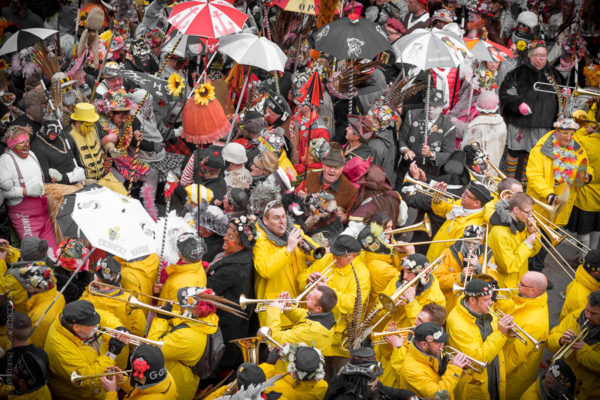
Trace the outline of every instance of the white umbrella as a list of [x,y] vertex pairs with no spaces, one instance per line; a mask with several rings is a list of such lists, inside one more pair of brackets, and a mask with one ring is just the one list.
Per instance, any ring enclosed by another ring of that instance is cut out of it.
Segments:
[[232,58],[239,64],[248,65],[260,68],[267,71],[284,71],[286,61],[287,57],[278,45],[269,40],[264,37],[259,37],[250,33],[236,33],[219,38],[219,44],[218,51]]
[[56,30],[40,28],[31,28],[17,31],[6,40],[0,49],[0,56],[3,55],[19,51],[23,49],[34,45],[42,41],[57,32]]
[[462,62],[472,56],[462,39],[448,31],[434,28],[432,29],[418,29],[394,42],[392,46],[394,50],[397,61],[414,65],[419,69],[426,70],[436,67],[442,68],[447,67],[455,68]]
[[127,197],[105,187],[76,194],[72,217],[93,247],[102,249],[126,260],[130,260],[137,257],[148,255],[156,251],[154,242],[159,230],[157,225],[151,218],[138,200]]

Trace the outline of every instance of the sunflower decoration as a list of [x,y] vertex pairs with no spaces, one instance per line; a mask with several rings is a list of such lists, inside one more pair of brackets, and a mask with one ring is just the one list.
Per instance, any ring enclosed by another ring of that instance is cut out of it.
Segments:
[[196,104],[200,104],[204,106],[208,105],[209,102],[215,99],[215,90],[213,86],[209,83],[204,83],[194,90],[194,100]]
[[180,75],[174,72],[169,76],[168,81],[167,88],[170,94],[176,97],[179,97],[182,93],[185,86],[184,82]]
[[527,43],[525,41],[521,40],[519,40],[516,45],[518,51],[523,51],[527,49]]

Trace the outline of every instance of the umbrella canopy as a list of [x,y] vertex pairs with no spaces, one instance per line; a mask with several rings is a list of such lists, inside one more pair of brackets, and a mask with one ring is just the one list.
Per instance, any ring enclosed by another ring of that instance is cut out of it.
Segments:
[[89,190],[76,192],[73,207],[72,218],[92,246],[102,249],[126,260],[147,255],[155,252],[154,241],[159,229],[138,200],[126,197],[107,188],[103,187]]
[[431,29],[418,29],[394,42],[393,46],[397,62],[406,62],[414,65],[421,70],[427,70],[436,67],[444,68],[445,67],[455,68],[463,61],[472,56],[462,39],[455,35],[447,31],[435,28]]
[[[321,0],[276,0],[272,3],[275,5],[286,11],[302,13],[313,15],[318,14]],[[336,14],[339,14],[341,9],[341,5],[338,1],[338,6],[336,10]]]
[[509,58],[513,58],[513,54],[511,50],[492,41],[480,39],[463,39],[467,47],[471,52],[474,58],[481,61],[489,61],[496,62],[505,61]]
[[75,204],[75,200],[77,193],[88,192],[86,191],[101,189],[102,187],[96,183],[92,185],[86,186],[79,190],[70,194],[64,196],[61,204],[56,216],[56,221],[60,229],[61,233],[64,237],[74,238],[87,239],[79,227],[77,223],[73,220],[72,215]]
[[391,47],[386,33],[382,27],[376,24],[354,14],[348,17],[342,17],[320,28],[311,35],[314,40],[314,49],[325,52],[339,59],[351,59],[355,58],[366,59],[372,59],[377,55],[383,51],[391,49]]
[[[192,55],[194,56],[206,54],[205,47],[208,42],[208,49],[209,53],[213,53],[218,48],[218,39],[212,38],[204,38],[192,35],[185,35],[178,30],[173,28],[165,36],[162,48],[162,51],[169,53],[171,52],[175,55],[184,58]],[[173,51],[173,47],[179,42],[177,46]]]
[[218,50],[222,53],[234,59],[238,64],[249,65],[260,68],[267,71],[279,71],[283,72],[287,58],[278,45],[263,37],[259,37],[250,33],[238,33],[219,38],[219,46]]
[[244,23],[248,16],[235,8],[229,3],[223,0],[196,0],[180,3],[175,5],[167,21],[183,33],[189,35],[193,35],[211,38],[215,38],[236,32],[241,31]]
[[315,71],[311,76],[307,82],[300,90],[300,95],[298,99],[300,102],[304,102],[307,97],[310,105],[316,107],[320,107],[322,102],[324,101],[323,86],[321,78],[319,72]]
[[34,45],[58,32],[56,30],[39,28],[32,28],[20,30],[15,33],[7,40],[4,43],[0,49],[0,56],[3,55],[19,51],[23,49]]

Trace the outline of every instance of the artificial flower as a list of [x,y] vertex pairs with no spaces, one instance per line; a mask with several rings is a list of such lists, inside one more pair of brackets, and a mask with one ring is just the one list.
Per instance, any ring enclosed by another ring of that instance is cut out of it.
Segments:
[[177,97],[181,94],[183,90],[185,85],[180,75],[174,72],[170,76],[169,75],[167,88],[170,94],[176,97]]
[[103,32],[103,33],[99,35],[99,39],[104,42],[107,43],[109,43],[112,37],[112,30],[107,30]]
[[552,152],[553,156],[553,169],[555,184],[566,182],[571,185],[575,176],[577,168],[576,161],[576,157],[572,140],[566,148],[560,146],[557,138],[555,134],[553,141],[553,148]]
[[194,100],[196,104],[200,104],[204,106],[208,105],[210,101],[215,100],[215,91],[213,85],[206,83],[201,85],[196,89],[194,91]]
[[517,50],[522,51],[526,49],[527,47],[527,43],[525,41],[519,40],[516,45],[517,49]]

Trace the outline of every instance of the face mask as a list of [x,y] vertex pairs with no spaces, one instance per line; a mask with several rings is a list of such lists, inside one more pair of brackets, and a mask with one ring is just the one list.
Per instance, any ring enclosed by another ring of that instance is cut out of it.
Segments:
[[79,130],[82,135],[87,135],[92,132],[94,128],[94,124],[82,123],[81,123],[79,127]]

